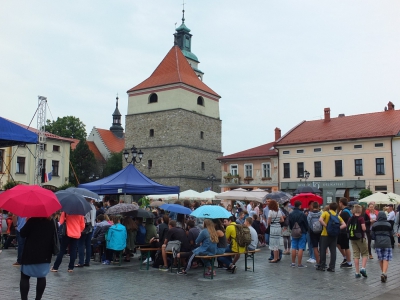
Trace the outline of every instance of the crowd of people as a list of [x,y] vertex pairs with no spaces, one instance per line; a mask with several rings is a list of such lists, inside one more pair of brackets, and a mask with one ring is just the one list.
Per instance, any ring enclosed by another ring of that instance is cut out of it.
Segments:
[[[267,199],[264,205],[252,202],[246,205],[239,203],[233,208],[228,204],[227,209],[230,213],[230,217],[223,219],[198,219],[182,214],[165,212],[159,209],[153,210],[154,218],[133,218],[129,216],[107,215],[108,201],[101,205],[88,199],[92,209],[85,216],[62,213],[46,218],[24,218],[9,214],[0,217],[5,220],[4,250],[8,248],[16,239],[18,246],[17,259],[13,266],[21,266],[21,278],[20,287],[22,299],[27,299],[30,277],[37,277],[37,299],[41,299],[46,283],[46,276],[49,271],[58,272],[62,260],[67,251],[69,252],[68,272],[73,272],[74,268],[89,267],[92,260],[98,258],[104,265],[108,265],[121,254],[126,262],[130,262],[138,246],[148,246],[159,250],[152,251],[149,258],[145,258],[144,263],[151,262],[153,267],[163,271],[176,268],[176,274],[185,275],[192,269],[204,264],[206,268],[205,276],[216,276],[216,270],[212,271],[210,259],[199,259],[195,256],[207,256],[228,253],[233,255],[218,257],[218,267],[235,275],[239,258],[246,251],[268,246],[271,253],[269,259],[270,264],[281,262],[282,255],[291,255],[291,267],[304,268],[308,267],[303,262],[303,252],[308,248],[310,256],[307,262],[314,264],[317,271],[335,272],[336,262],[336,248],[342,254],[343,260],[340,264],[340,268],[353,268],[352,255],[354,260],[355,278],[367,277],[366,267],[368,259],[374,259],[372,249],[374,249],[381,268],[381,281],[386,282],[389,262],[392,258],[396,234],[400,247],[399,214],[395,214],[393,204],[380,211],[372,202],[367,208],[356,205],[350,208],[346,198],[341,198],[338,202],[322,207],[316,202],[310,202],[308,207],[303,208],[298,200],[292,208],[287,201],[280,206],[275,200]],[[245,247],[237,243],[237,226],[247,227],[251,240]],[[50,265],[53,252],[53,237],[56,232],[60,238],[60,250],[51,268]],[[186,201],[182,205],[194,210],[202,203]],[[328,252],[330,256],[329,264],[327,260]]]

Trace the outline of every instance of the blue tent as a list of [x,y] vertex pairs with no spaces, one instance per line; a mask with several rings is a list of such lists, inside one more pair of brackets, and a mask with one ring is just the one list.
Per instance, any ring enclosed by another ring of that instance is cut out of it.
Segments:
[[5,147],[18,145],[23,144],[37,144],[38,140],[38,135],[35,133],[1,117],[0,118],[0,147]]
[[179,194],[180,190],[179,186],[165,186],[155,182],[144,175],[131,164],[130,164],[122,170],[109,176],[90,183],[81,184],[77,187],[87,189],[101,195],[110,194],[135,194],[139,195],[160,194]]

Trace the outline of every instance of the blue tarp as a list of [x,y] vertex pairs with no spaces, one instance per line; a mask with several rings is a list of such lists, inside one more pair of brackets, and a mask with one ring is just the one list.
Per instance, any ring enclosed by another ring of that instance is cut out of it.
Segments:
[[104,195],[107,194],[134,194],[139,195],[162,194],[179,194],[180,190],[179,186],[165,186],[153,181],[139,171],[131,164],[130,164],[122,170],[116,173],[102,179],[89,183],[79,185],[78,188],[85,188],[98,194]]
[[38,135],[35,133],[1,117],[0,118],[0,147],[5,147],[18,145],[23,144],[37,144],[38,140]]

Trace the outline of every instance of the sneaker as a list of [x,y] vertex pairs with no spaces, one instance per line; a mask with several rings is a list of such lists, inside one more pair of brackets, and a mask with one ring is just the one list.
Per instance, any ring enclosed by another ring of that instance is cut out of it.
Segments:
[[304,268],[308,268],[306,267],[308,266],[304,265],[301,264],[296,267],[302,269]]
[[325,268],[321,266],[319,266],[315,269],[318,271],[325,271]]
[[104,265],[110,265],[110,261],[108,260],[106,260],[101,263]]
[[296,264],[295,263],[291,263],[290,267],[291,266],[293,268],[297,267],[296,266]]
[[168,266],[160,266],[159,269],[161,271],[168,271],[169,270]]
[[330,272],[335,272],[335,270],[331,268],[327,268],[327,271]]
[[361,278],[361,274],[357,274],[356,272],[355,277],[356,278]]
[[382,274],[381,277],[381,282],[386,282],[387,280],[387,275],[386,274]]
[[365,269],[363,267],[360,271],[360,272],[363,277],[367,277],[367,274]]
[[172,247],[173,257],[174,258],[176,258],[178,253],[179,253],[175,247]]
[[183,269],[182,270],[177,272],[178,275],[187,275],[186,271]]
[[235,265],[233,265],[231,270],[232,274],[235,274],[237,270],[237,266]]
[[147,262],[152,262],[152,258],[150,256],[147,260],[147,257],[143,262],[143,264],[147,264]]
[[315,264],[316,262],[316,260],[311,258],[310,259],[306,261],[309,263]]
[[347,260],[345,258],[340,265],[346,264],[347,262]]
[[172,264],[171,269],[174,270],[178,269],[178,266],[177,265],[173,265]]
[[352,264],[350,264],[347,262],[345,263],[340,265],[340,268],[348,268],[346,269],[351,268],[352,268]]

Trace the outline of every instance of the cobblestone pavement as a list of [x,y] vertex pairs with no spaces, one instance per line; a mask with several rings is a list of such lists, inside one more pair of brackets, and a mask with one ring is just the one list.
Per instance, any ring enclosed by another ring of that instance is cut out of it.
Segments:
[[[400,275],[400,247],[395,247],[393,260],[390,264],[387,283],[381,283],[379,265],[376,258],[368,261],[367,270],[368,278],[354,279],[354,269],[340,269],[338,256],[336,273],[316,271],[310,263],[306,269],[290,268],[290,256],[284,256],[281,262],[277,264],[269,264],[267,260],[269,251],[265,248],[256,255],[255,272],[244,272],[244,258],[239,259],[237,274],[231,274],[223,270],[217,269],[217,276],[212,280],[203,278],[201,269],[191,270],[189,276],[181,276],[167,272],[162,272],[157,269],[139,270],[139,262],[136,256],[130,263],[123,262],[122,266],[114,265],[106,266],[93,262],[90,267],[78,268],[72,273],[67,273],[67,262],[69,258],[64,258],[58,273],[50,273],[47,277],[47,285],[43,299],[153,299],[264,299],[268,298],[281,299],[321,299],[329,295],[336,298],[345,299],[399,299],[394,290],[398,287]],[[0,283],[0,299],[19,299],[19,268],[12,266],[16,257],[16,249],[4,250],[0,257],[1,278]],[[34,299],[36,279],[32,277],[31,284],[30,299]]]

